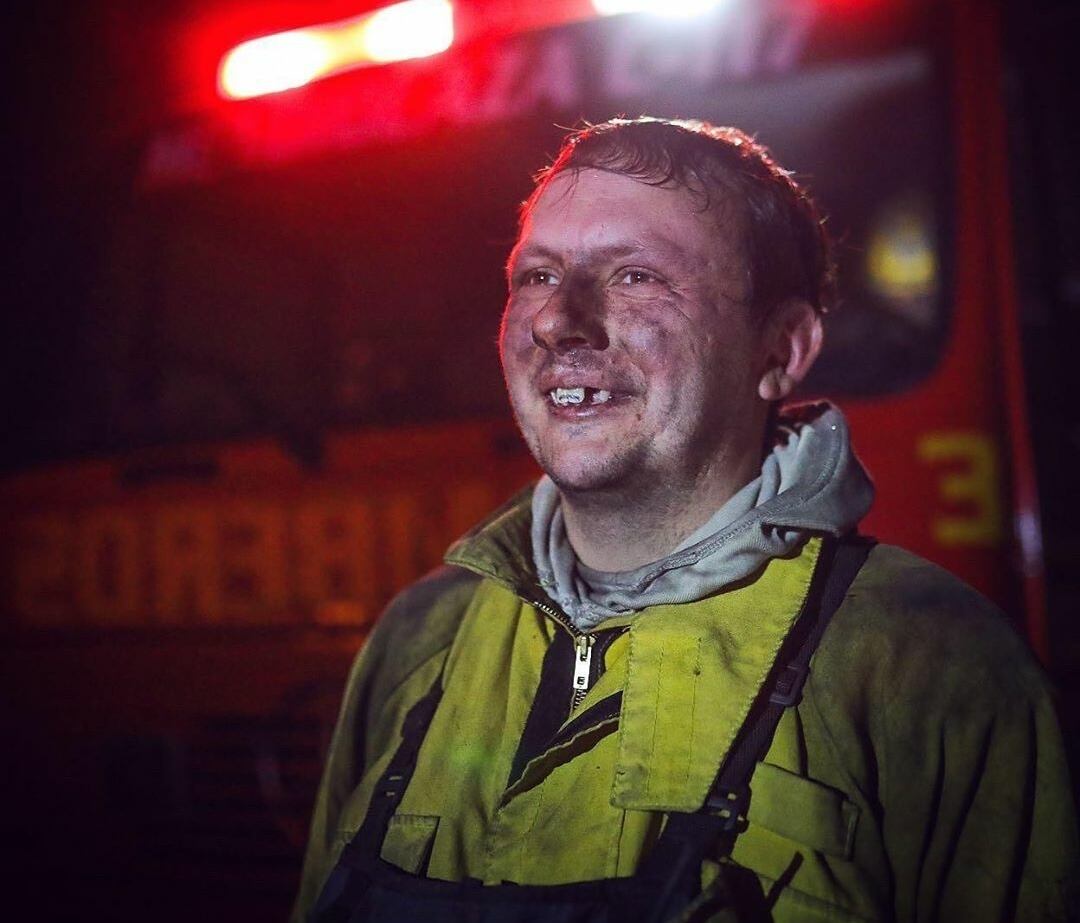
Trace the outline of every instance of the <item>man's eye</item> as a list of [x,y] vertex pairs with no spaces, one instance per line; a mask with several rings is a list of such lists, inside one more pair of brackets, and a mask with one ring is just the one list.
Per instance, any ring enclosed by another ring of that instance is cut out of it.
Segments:
[[557,285],[559,281],[557,276],[553,271],[546,269],[534,269],[526,272],[523,277],[523,284],[528,286],[545,285]]
[[618,279],[618,284],[625,285],[638,285],[658,281],[657,277],[646,271],[635,269],[631,269],[623,272]]

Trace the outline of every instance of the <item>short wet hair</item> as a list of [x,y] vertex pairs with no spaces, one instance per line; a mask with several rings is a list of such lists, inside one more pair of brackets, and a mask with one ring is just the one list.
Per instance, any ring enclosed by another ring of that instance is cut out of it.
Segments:
[[752,306],[762,317],[788,299],[803,299],[821,314],[832,306],[835,292],[835,268],[830,241],[821,214],[806,189],[778,164],[768,149],[737,128],[717,126],[698,120],[672,120],[643,117],[635,119],[614,119],[579,129],[568,135],[554,161],[535,176],[536,188],[522,206],[520,218],[522,225],[542,193],[558,175],[592,169],[624,175],[652,185],[682,187],[704,197],[704,210],[735,206],[743,227]]

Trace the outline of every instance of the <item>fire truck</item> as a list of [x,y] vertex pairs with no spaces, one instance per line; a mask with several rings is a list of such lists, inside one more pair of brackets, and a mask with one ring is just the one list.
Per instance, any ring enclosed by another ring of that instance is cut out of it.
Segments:
[[[494,348],[518,203],[567,128],[620,114],[699,118],[743,128],[768,145],[815,193],[838,245],[840,305],[827,319],[826,348],[801,397],[827,396],[842,406],[879,495],[864,530],[939,562],[1002,605],[1042,659],[1052,665],[1040,515],[1020,332],[1026,251],[1016,242],[1032,197],[1018,196],[1006,106],[1026,112],[1004,61],[1007,10],[976,0],[935,3],[904,0],[562,0],[526,6],[502,0],[410,0],[390,6],[335,2],[210,4],[159,21],[157,82],[129,92],[172,92],[167,112],[111,135],[94,182],[74,182],[93,220],[79,226],[78,304],[42,387],[66,389],[64,401],[37,397],[35,419],[0,480],[3,657],[12,791],[23,793],[6,829],[22,856],[24,898],[41,919],[285,919],[320,765],[347,666],[390,597],[439,562],[446,545],[538,474],[510,420]],[[130,35],[100,52],[132,56]]]

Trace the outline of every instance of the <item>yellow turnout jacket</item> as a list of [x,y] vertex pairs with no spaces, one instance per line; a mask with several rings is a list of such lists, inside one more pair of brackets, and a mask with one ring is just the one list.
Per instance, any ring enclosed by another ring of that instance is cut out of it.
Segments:
[[[371,791],[398,745],[403,717],[440,677],[445,691],[419,754],[418,765],[381,848],[383,858],[409,871],[451,881],[471,876],[487,883],[554,884],[631,874],[658,836],[668,812],[698,810],[806,596],[822,542],[812,537],[792,557],[772,559],[756,578],[698,602],[656,607],[605,622],[594,633],[608,637],[601,676],[574,709],[567,689],[564,730],[511,781],[511,767],[540,682],[541,665],[555,635],[571,629],[536,583],[529,542],[530,509],[527,497],[506,507],[451,548],[445,567],[402,594],[383,616],[352,669],[319,792],[293,920],[305,920],[343,845],[355,835],[366,813]],[[1077,859],[1076,829],[1057,723],[1043,677],[1010,626],[983,598],[942,570],[897,548],[878,545],[855,580],[814,657],[801,702],[785,712],[767,755],[753,773],[748,823],[729,860],[754,871],[778,921],[942,921],[1063,920]],[[620,713],[588,721],[589,708],[621,691]],[[703,888],[717,875],[717,863],[705,861]]]

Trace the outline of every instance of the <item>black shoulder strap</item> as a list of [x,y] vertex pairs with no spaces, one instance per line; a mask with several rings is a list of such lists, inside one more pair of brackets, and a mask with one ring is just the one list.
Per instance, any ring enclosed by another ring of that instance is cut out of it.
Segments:
[[353,913],[361,904],[369,885],[369,869],[378,859],[390,820],[401,800],[413,772],[422,742],[442,695],[442,677],[441,673],[428,692],[410,708],[403,722],[401,743],[372,792],[368,810],[358,831],[341,851],[337,862],[324,883],[308,919],[317,923],[346,923],[354,918]]
[[342,859],[355,866],[358,860],[375,858],[379,855],[391,819],[403,797],[416,766],[417,758],[426,734],[442,696],[442,672],[423,697],[413,704],[404,719],[401,734],[401,742],[372,792],[367,813],[357,833],[343,850]]
[[[852,534],[838,540],[826,537],[803,609],[782,645],[775,663],[721,767],[700,812],[670,814],[660,840],[646,860],[645,874],[661,876],[669,886],[674,884],[691,861],[698,863],[707,849],[711,858],[729,855],[739,833],[743,829],[750,800],[749,780],[757,763],[766,755],[784,709],[798,703],[809,671],[809,663],[831,619],[876,541]],[[654,906],[661,912],[669,900],[664,887]]]
[[876,542],[871,539],[852,537],[839,540],[826,539],[822,552],[825,557],[818,565],[803,611],[782,645],[773,668],[736,739],[705,802],[704,810],[719,813],[737,825],[740,813],[744,819],[749,799],[748,783],[756,763],[766,755],[784,709],[798,703],[809,671],[810,661],[833,615],[843,601],[848,589]]

